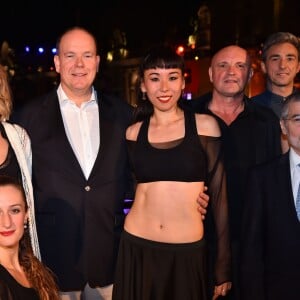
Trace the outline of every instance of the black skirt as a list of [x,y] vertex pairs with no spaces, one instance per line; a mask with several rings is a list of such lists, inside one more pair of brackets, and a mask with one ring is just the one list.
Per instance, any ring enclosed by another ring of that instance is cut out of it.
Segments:
[[199,241],[190,243],[163,243],[148,240],[134,236],[124,231],[121,238],[113,294],[113,300],[183,300],[207,300],[207,294],[206,248],[205,242],[203,239]]

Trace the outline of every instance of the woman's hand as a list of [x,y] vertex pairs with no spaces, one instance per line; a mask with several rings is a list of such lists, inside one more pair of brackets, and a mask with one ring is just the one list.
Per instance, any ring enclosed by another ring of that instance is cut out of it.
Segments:
[[218,298],[220,296],[226,296],[230,290],[232,286],[232,283],[230,282],[226,282],[218,286],[215,286],[214,290],[214,294],[212,300],[214,300]]
[[199,194],[198,199],[197,197],[198,211],[200,212],[202,220],[204,220],[207,212],[206,208],[207,208],[209,200],[209,197],[207,193],[204,192],[207,192],[207,186],[204,186],[204,188],[203,192]]

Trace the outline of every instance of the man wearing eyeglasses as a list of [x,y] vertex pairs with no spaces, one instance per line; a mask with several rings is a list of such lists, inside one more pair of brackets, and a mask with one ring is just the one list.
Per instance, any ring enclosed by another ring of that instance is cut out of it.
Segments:
[[253,168],[248,180],[242,225],[241,277],[241,299],[246,300],[281,300],[285,299],[294,300],[299,299],[300,261],[299,257],[300,249],[300,181],[300,92],[290,95],[283,104],[280,119],[281,129],[291,147],[288,151],[272,161]]

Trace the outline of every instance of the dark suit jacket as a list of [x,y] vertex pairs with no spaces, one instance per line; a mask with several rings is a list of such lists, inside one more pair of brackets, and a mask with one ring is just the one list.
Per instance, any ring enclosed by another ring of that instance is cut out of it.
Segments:
[[64,291],[82,289],[87,282],[92,286],[104,286],[112,283],[120,233],[123,227],[124,216],[123,211],[123,200],[127,197],[127,193],[132,191],[131,186],[125,139],[125,131],[131,120],[131,107],[124,101],[99,94],[100,149],[89,178],[86,180],[66,135],[60,110],[56,90],[28,104],[18,115],[19,123],[27,130],[31,139],[33,155],[33,181],[38,234],[41,250],[42,259],[54,272],[58,277],[60,289]]
[[244,214],[242,230],[241,286],[243,300],[294,300],[299,299],[300,259],[300,223],[297,217],[292,191],[290,171],[289,154],[287,153],[267,164],[261,165],[253,169],[249,177],[247,195]]

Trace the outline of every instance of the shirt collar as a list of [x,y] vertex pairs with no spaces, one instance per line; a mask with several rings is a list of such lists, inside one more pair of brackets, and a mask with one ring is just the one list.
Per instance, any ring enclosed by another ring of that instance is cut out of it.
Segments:
[[[62,87],[61,85],[61,83],[57,89],[57,93],[59,101],[60,106],[64,105],[70,102],[74,102],[72,100],[68,98],[65,92],[64,92]],[[86,102],[93,102],[93,101],[97,102],[97,94],[93,86],[92,88],[92,93],[90,99]]]
[[300,163],[300,156],[292,149],[294,148],[290,148],[290,152],[289,154],[290,160],[290,164],[291,170],[295,169]]

